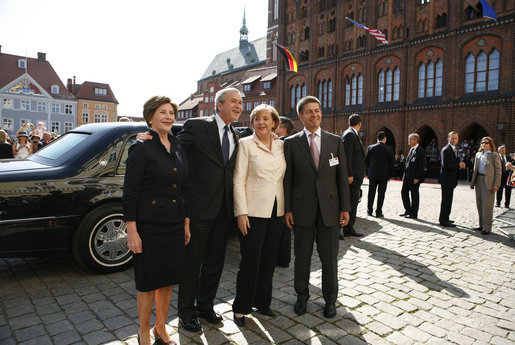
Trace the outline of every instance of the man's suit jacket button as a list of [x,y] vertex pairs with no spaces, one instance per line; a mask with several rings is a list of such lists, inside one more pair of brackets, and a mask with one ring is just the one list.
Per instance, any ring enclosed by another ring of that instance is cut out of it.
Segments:
[[156,204],[156,200],[152,200],[151,204],[152,203],[154,206]]

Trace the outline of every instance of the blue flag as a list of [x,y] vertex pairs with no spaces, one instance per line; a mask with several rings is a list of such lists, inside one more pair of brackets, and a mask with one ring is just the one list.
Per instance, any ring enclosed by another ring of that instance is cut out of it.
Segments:
[[487,17],[497,21],[497,17],[494,9],[490,6],[486,0],[479,0],[482,6],[483,17]]

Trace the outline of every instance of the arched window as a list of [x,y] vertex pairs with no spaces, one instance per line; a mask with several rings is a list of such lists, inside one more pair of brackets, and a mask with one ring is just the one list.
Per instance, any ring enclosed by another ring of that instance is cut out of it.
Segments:
[[479,92],[486,91],[486,85],[487,63],[487,57],[486,53],[482,51],[478,56],[477,58],[476,77],[476,91]]
[[490,53],[489,59],[488,80],[488,90],[496,90],[498,89],[499,79],[499,67],[500,53],[496,49],[492,49],[494,50]]
[[474,85],[475,63],[475,58],[472,54],[468,54],[468,55],[465,61],[465,91],[466,93],[470,93],[474,92]]
[[386,92],[385,101],[388,102],[392,100],[392,73],[391,69],[387,69],[386,76]]
[[443,82],[443,63],[440,59],[436,64],[436,68],[435,87],[435,96],[442,96]]
[[301,86],[299,85],[297,85],[296,90],[296,103],[298,103],[298,102],[301,98]]
[[350,105],[351,97],[351,85],[349,77],[347,76],[345,79],[345,104],[346,106]]
[[291,87],[290,100],[290,109],[295,109],[295,87],[293,86]]
[[310,29],[308,25],[304,30],[304,40],[308,40],[310,36]]
[[327,98],[328,108],[332,108],[332,81],[333,80],[329,79],[328,84],[328,88],[327,92],[328,94]]
[[383,70],[381,70],[378,77],[379,78],[378,85],[378,101],[380,102],[384,102],[385,83],[384,76],[385,78],[385,74]]
[[419,65],[418,84],[418,98],[422,98],[440,96],[442,95],[443,79],[443,63],[439,58],[436,63],[436,65],[433,61],[429,61],[427,64],[422,63]]
[[306,97],[307,93],[307,88],[305,84],[303,84],[302,87],[302,97]]
[[356,104],[357,98],[357,78],[354,74],[351,79],[352,94],[351,99],[351,104],[354,105]]
[[494,48],[488,56],[483,50],[476,57],[471,53],[468,54],[465,61],[465,93],[480,92],[498,90],[499,86],[500,54],[498,50]]
[[425,85],[426,69],[426,65],[423,63],[421,63],[419,67],[418,80],[418,98],[424,98],[425,96]]
[[393,99],[394,101],[398,101],[400,98],[400,69],[396,67],[394,70],[393,90]]
[[363,104],[363,75],[360,74],[358,78],[358,104]]
[[323,109],[324,108],[331,108],[332,106],[332,83],[331,79],[327,79],[329,80],[322,80],[317,83],[318,89],[318,97],[321,103]]

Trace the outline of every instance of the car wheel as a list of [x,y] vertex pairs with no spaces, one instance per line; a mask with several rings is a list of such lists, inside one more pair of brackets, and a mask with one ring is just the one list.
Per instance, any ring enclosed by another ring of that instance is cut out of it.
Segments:
[[108,273],[123,270],[130,266],[132,257],[132,253],[127,246],[127,240],[126,225],[123,219],[123,214],[122,205],[113,203],[100,206],[92,210],[84,216],[72,238],[72,251],[75,258],[80,265],[89,270],[101,273]]

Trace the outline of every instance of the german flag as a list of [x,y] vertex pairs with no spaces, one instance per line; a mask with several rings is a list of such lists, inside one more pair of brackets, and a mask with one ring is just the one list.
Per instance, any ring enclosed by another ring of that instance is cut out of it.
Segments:
[[278,50],[283,56],[287,65],[289,70],[296,72],[297,72],[297,63],[292,54],[288,49],[280,45],[275,43],[276,46]]

